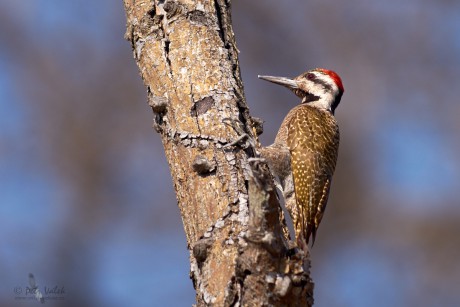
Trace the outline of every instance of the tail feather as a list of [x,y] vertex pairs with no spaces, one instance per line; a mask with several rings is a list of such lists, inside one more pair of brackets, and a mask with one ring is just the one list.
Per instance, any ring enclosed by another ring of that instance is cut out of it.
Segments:
[[314,224],[315,223],[308,223],[305,232],[305,240],[307,245],[308,245],[310,241],[310,237],[312,239],[312,243],[311,246],[313,247],[316,238],[317,228]]

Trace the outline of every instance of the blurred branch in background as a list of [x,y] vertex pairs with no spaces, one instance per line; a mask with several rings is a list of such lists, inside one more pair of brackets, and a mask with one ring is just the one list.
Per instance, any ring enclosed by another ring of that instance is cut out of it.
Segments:
[[[330,67],[342,75],[347,92],[336,114],[341,128],[342,138],[339,159],[327,212],[313,252],[313,277],[316,283],[316,306],[457,306],[460,301],[458,286],[460,270],[456,264],[459,255],[460,183],[459,141],[460,93],[455,81],[460,79],[460,6],[455,1],[361,1],[294,1],[255,0],[233,2],[234,23],[247,99],[252,114],[265,120],[262,142],[269,145],[286,112],[298,102],[288,91],[271,87],[268,92],[256,78],[257,74],[294,76],[310,67]],[[28,273],[32,272],[42,285],[60,283],[70,289],[63,306],[81,305],[148,306],[154,296],[159,305],[174,298],[178,305],[192,305],[194,292],[186,275],[189,269],[185,241],[169,175],[160,140],[152,133],[145,93],[132,60],[130,48],[123,39],[125,19],[121,2],[80,0],[69,2],[58,1],[8,0],[0,3],[0,155],[0,230],[2,274],[1,305],[15,306],[13,287],[27,284]],[[158,269],[157,276],[146,272],[151,265]],[[292,101],[292,106],[276,105],[276,101]],[[167,241],[160,239],[165,233],[175,240]],[[153,290],[147,294],[142,292],[143,286]],[[333,297],[320,289],[336,293]]]

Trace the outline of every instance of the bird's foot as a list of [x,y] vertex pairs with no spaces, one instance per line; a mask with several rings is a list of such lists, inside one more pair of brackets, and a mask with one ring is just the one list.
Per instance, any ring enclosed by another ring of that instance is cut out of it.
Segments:
[[223,148],[225,148],[238,145],[239,146],[244,149],[246,149],[250,147],[255,148],[256,148],[256,143],[254,139],[247,133],[244,130],[243,126],[241,122],[233,119],[231,118],[225,118],[221,121],[225,124],[233,128],[233,130],[237,133],[238,137],[238,138],[231,142],[223,146]]

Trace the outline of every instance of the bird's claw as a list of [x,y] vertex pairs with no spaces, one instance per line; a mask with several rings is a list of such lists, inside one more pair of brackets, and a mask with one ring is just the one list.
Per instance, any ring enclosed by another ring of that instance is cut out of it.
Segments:
[[239,145],[244,149],[251,147],[255,148],[256,144],[254,140],[245,132],[242,126],[241,122],[235,120],[231,118],[224,118],[221,122],[233,128],[234,131],[239,135],[237,139],[223,146],[223,148],[227,148],[232,146]]

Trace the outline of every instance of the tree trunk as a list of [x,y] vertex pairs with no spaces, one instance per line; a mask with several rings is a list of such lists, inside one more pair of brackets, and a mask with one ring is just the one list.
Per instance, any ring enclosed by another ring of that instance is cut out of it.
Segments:
[[178,1],[124,0],[127,17],[127,27],[126,38],[131,42],[135,58],[148,92],[149,103],[154,113],[154,127],[161,136],[173,180],[190,252],[191,276],[196,292],[197,305],[236,306],[286,305],[293,306],[311,306],[313,302],[313,284],[309,276],[309,257],[297,249],[289,249],[281,210],[273,184],[273,179],[264,160],[247,161],[252,157],[257,157],[257,135],[244,98],[234,35],[231,24],[230,0],[182,0]]

